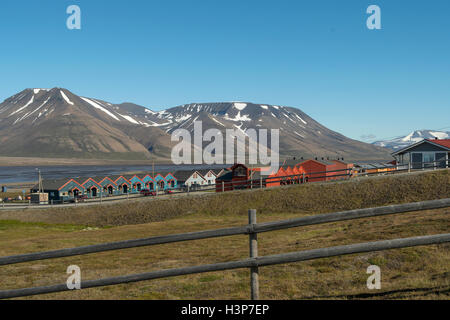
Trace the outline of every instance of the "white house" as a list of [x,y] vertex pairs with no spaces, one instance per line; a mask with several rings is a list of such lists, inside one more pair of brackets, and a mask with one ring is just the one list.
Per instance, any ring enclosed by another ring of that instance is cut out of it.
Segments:
[[197,186],[204,186],[208,184],[207,180],[197,171],[178,171],[174,174],[177,179],[179,186],[190,186],[188,187]]
[[199,170],[198,172],[203,176],[206,181],[206,184],[209,185],[215,185],[216,183],[217,174],[212,170],[206,169],[204,170]]

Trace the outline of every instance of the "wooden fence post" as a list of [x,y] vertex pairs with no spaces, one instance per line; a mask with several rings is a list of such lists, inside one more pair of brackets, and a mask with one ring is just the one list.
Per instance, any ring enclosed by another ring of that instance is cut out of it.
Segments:
[[225,184],[223,180],[222,183],[222,192],[225,192]]
[[[251,289],[251,300],[259,300],[259,272],[258,267],[250,267]],[[249,240],[250,258],[255,258],[258,256],[257,233],[249,233]],[[257,223],[256,216],[256,209],[250,209],[248,213],[249,217],[249,225],[253,225]]]

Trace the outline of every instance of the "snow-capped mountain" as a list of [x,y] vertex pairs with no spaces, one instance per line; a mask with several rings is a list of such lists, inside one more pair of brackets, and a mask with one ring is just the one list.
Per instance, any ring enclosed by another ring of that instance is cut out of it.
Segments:
[[381,147],[385,147],[390,149],[395,150],[401,149],[410,145],[421,141],[425,139],[432,139],[430,140],[439,139],[450,139],[450,132],[430,130],[418,130],[412,132],[406,136],[400,137],[394,139],[374,142],[373,144]]
[[280,154],[285,157],[327,157],[334,158],[342,156],[354,159],[390,159],[389,155],[384,148],[375,148],[371,145],[350,139],[336,132],[330,130],[316,121],[300,110],[292,107],[242,102],[227,102],[225,103],[195,103],[183,105],[159,112],[151,120],[160,123],[160,128],[169,133],[181,128],[193,131],[194,127],[194,121],[202,121],[203,129],[217,128],[222,131],[226,129],[236,129],[244,131],[249,128],[258,129],[280,129]]
[[27,89],[5,100],[0,106],[0,155],[7,156],[51,157],[78,158],[123,159],[146,159],[150,157],[148,149],[155,144],[153,150],[156,155],[165,156],[170,149],[170,141],[166,133],[157,128],[157,124],[146,118],[145,108],[138,107],[145,112],[135,112],[132,104],[116,105],[97,99],[78,96],[65,89],[59,88],[51,89]]
[[172,146],[177,142],[171,142],[171,134],[174,130],[182,128],[193,131],[195,121],[202,121],[203,131],[213,128],[219,129],[225,133],[225,129],[237,129],[243,131],[250,128],[280,129],[280,154],[285,157],[343,157],[356,160],[374,160],[389,159],[389,153],[383,148],[350,139],[325,127],[297,108],[241,102],[211,103],[196,103],[183,105],[157,112],[132,103],[113,104],[99,99],[78,96],[66,89],[55,88],[51,89],[27,89],[5,100],[0,106],[0,155],[8,156],[57,157],[132,159],[148,159],[150,154],[169,160]]

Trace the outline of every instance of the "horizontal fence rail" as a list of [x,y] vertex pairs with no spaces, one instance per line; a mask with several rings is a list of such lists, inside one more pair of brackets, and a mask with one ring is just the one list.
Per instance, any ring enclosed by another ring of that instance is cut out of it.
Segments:
[[[245,268],[254,268],[280,264],[290,263],[337,256],[402,248],[426,245],[439,244],[450,242],[450,234],[435,235],[380,241],[332,247],[265,256],[236,261],[197,266],[162,270],[139,274],[84,281],[81,282],[81,288],[83,289],[106,286],[129,283],[141,281],[185,275]],[[69,291],[67,284],[60,284],[58,285],[0,291],[0,299],[14,298],[35,295]]]
[[244,226],[177,234],[130,240],[71,248],[42,252],[23,254],[0,258],[0,266],[20,263],[73,256],[116,250],[188,241],[230,236],[269,232],[284,229],[327,223],[356,219],[418,211],[436,209],[450,207],[450,198],[446,199],[434,200],[372,208],[359,209],[347,211],[315,215],[299,218],[255,224],[251,224]]

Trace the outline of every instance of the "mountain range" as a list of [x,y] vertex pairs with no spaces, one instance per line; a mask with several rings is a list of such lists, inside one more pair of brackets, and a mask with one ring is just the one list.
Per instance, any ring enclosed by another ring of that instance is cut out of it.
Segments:
[[171,133],[180,127],[193,132],[194,121],[202,121],[204,131],[211,128],[224,129],[236,129],[244,131],[249,128],[280,129],[280,156],[285,157],[343,157],[354,160],[385,160],[391,158],[387,149],[377,146],[350,139],[325,127],[299,109],[290,107],[239,102],[207,103],[195,103],[183,105],[157,112],[132,103],[114,104],[103,100],[79,96],[62,87],[51,89],[27,89],[5,100],[0,106],[0,156],[58,158],[144,160],[154,159],[168,160],[173,146],[178,142],[171,142]]
[[398,150],[425,139],[432,139],[430,140],[439,139],[450,139],[450,132],[433,130],[416,130],[405,136],[399,137],[393,139],[387,140],[377,141],[373,143],[374,145],[387,148],[394,150]]

